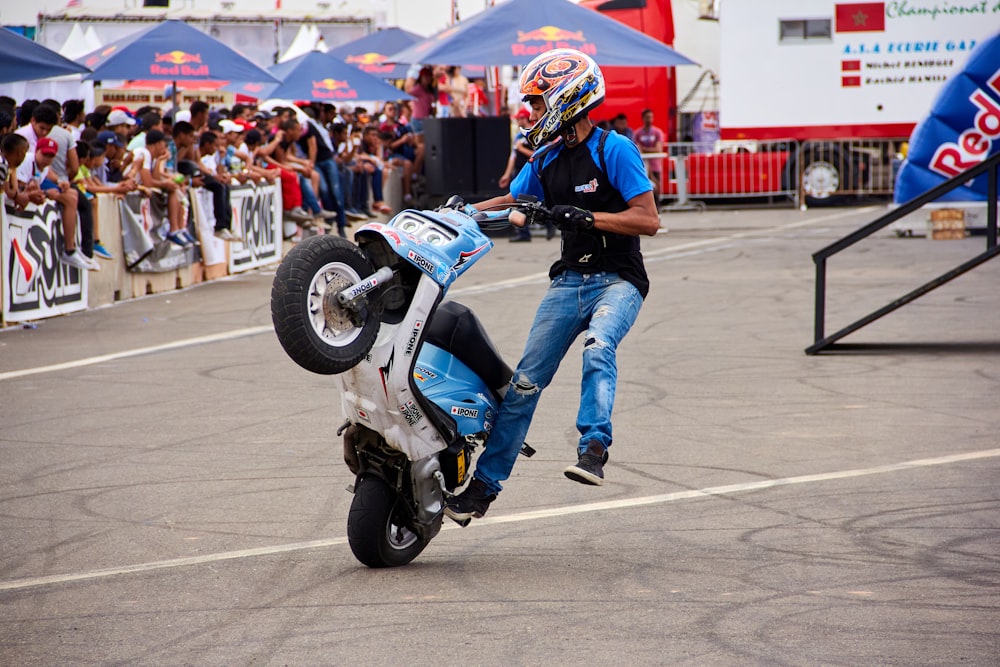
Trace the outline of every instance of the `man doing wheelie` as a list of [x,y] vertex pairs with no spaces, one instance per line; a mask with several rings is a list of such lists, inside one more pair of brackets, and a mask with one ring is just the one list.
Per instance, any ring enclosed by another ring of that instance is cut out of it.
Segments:
[[580,433],[577,462],[565,470],[566,477],[585,484],[603,485],[607,451],[612,442],[611,418],[617,378],[616,349],[633,324],[649,287],[637,236],[657,233],[659,218],[648,177],[637,147],[623,136],[596,128],[587,114],[605,100],[603,73],[590,57],[572,49],[556,49],[537,56],[520,74],[519,88],[530,108],[533,125],[526,135],[532,147],[542,146],[512,183],[508,194],[477,204],[479,209],[515,204],[519,195],[532,195],[543,201],[562,232],[562,254],[550,269],[551,284],[539,305],[521,361],[517,366],[469,486],[449,501],[444,513],[461,524],[483,516],[509,476],[526,434],[542,390],[549,384],[573,341],[584,333],[582,386],[577,426]]

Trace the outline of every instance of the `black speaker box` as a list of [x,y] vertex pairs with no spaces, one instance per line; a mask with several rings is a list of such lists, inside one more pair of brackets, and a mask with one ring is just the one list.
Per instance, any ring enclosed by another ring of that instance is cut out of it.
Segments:
[[432,195],[445,195],[455,193],[469,193],[474,191],[475,181],[474,118],[429,118],[424,120],[424,141],[425,145],[424,164],[427,192]]
[[498,117],[475,117],[475,158],[476,162],[475,181],[476,194],[491,196],[505,191],[498,184],[498,180],[505,170],[511,148],[511,124],[509,118],[505,115]]

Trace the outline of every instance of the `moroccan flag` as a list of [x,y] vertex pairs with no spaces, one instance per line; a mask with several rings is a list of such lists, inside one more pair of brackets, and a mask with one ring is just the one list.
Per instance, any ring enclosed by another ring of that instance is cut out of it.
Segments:
[[842,87],[861,87],[861,76],[842,76]]
[[861,71],[861,60],[846,60],[842,62],[842,71],[846,72],[849,71]]
[[880,32],[885,30],[885,2],[880,2],[841,4],[835,5],[835,32]]

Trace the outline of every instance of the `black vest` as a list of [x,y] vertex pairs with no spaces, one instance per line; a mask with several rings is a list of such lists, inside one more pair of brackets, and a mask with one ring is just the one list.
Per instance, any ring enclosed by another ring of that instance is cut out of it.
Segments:
[[[590,211],[616,213],[626,210],[628,206],[622,195],[611,185],[604,156],[604,146],[608,133],[595,127],[586,140],[571,148],[564,145],[552,161],[542,167],[544,156],[552,147],[537,151],[531,161],[542,186],[547,208],[559,204],[568,204]],[[550,268],[550,279],[569,269],[588,275],[602,271],[617,273],[636,287],[645,299],[648,292],[649,284],[642,258],[638,236],[617,234],[594,229],[583,231],[562,231],[561,257]],[[597,152],[600,164],[595,164],[588,144],[594,140],[598,141]]]

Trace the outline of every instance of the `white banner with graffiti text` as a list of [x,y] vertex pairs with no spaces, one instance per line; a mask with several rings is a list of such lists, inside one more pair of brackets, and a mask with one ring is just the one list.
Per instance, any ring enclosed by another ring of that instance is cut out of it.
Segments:
[[282,206],[280,185],[236,186],[231,189],[231,202],[233,210],[232,232],[238,236],[240,241],[230,243],[229,273],[232,274],[280,262],[282,250]]
[[3,323],[29,321],[82,310],[88,308],[87,272],[61,263],[58,258],[62,246],[62,222],[59,210],[53,202],[49,201],[39,207],[30,204],[23,213],[0,204],[0,241],[2,276],[0,293],[3,297],[2,318]]

